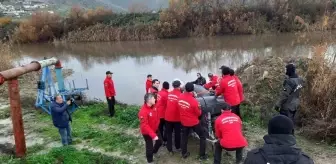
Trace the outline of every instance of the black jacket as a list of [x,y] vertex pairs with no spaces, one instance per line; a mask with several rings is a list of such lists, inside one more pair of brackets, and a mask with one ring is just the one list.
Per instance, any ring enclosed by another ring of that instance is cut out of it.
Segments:
[[278,101],[276,105],[278,107],[282,110],[296,111],[300,103],[299,96],[300,96],[300,92],[303,86],[303,80],[299,77],[296,75],[294,75],[284,80],[283,86],[283,90],[280,95],[280,99]]
[[296,141],[294,136],[292,135],[278,134],[274,134],[272,135],[268,135],[264,136],[265,143],[263,147],[258,149],[255,149],[249,152],[248,153],[246,158],[244,164],[268,164],[266,163],[273,164],[314,164],[313,160],[302,152],[301,149],[298,148],[294,145],[296,145]]
[[206,79],[202,76],[196,79],[196,80],[192,82],[194,84],[204,86],[202,85],[206,84]]

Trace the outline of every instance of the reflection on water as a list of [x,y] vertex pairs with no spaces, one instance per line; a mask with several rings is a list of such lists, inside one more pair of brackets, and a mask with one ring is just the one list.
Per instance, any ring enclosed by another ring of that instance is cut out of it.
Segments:
[[[88,92],[89,97],[104,99],[103,82],[107,70],[114,72],[113,76],[117,93],[117,99],[126,103],[139,104],[143,102],[142,98],[145,91],[145,86],[146,75],[150,73],[161,81],[166,81],[170,82],[175,78],[179,78],[184,81],[190,81],[196,79],[196,73],[199,72],[205,76],[210,72],[218,74],[220,73],[218,68],[222,65],[227,65],[236,68],[258,56],[261,57],[271,55],[275,55],[281,57],[290,55],[294,57],[302,55],[306,56],[311,54],[310,46],[320,42],[320,37],[313,37],[307,41],[297,40],[295,35],[286,34],[278,36],[230,36],[214,38],[198,39],[184,39],[153,41],[139,42],[99,43],[89,43],[58,45],[27,45],[18,47],[17,51],[24,58],[19,63],[26,63],[32,60],[39,60],[45,57],[49,57],[56,56],[62,61],[64,68],[72,68],[76,73],[67,80],[75,80],[78,87],[85,86],[85,78],[89,80],[90,89]],[[331,47],[328,52],[333,53],[333,47]]]

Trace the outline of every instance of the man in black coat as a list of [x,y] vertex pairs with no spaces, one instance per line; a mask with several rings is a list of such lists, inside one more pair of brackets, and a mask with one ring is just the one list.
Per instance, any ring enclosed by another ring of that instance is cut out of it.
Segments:
[[296,73],[296,69],[294,64],[290,63],[291,64],[286,65],[286,75],[289,77],[284,80],[283,85],[283,90],[280,95],[280,98],[276,104],[275,109],[280,112],[280,114],[284,115],[290,118],[294,123],[294,118],[298,107],[300,103],[299,99],[301,88],[302,90],[303,85],[303,81]]
[[206,79],[199,73],[197,73],[197,79],[196,80],[192,82],[194,84],[204,86],[202,85],[206,84]]
[[292,121],[287,116],[279,115],[274,117],[269,121],[268,128],[268,135],[265,135],[264,138],[265,143],[263,147],[255,149],[247,153],[247,159],[246,157],[244,164],[314,164],[313,160],[305,154],[300,149],[296,147],[296,140],[294,135],[294,125]]

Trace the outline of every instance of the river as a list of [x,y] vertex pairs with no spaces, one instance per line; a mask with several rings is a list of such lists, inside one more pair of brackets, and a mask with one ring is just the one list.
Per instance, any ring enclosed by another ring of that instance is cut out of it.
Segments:
[[[87,92],[88,98],[105,100],[103,86],[103,81],[105,77],[105,73],[108,69],[113,72],[113,77],[117,94],[116,99],[122,102],[133,104],[142,104],[145,91],[146,74],[151,74],[162,82],[166,81],[170,82],[177,77],[183,81],[191,81],[196,79],[196,74],[199,72],[206,77],[209,72],[216,74],[221,74],[218,68],[222,65],[226,65],[236,69],[245,63],[250,61],[257,57],[262,57],[272,55],[281,57],[290,56],[294,58],[298,56],[310,56],[312,53],[312,46],[318,44],[321,40],[321,34],[312,35],[308,38],[292,34],[282,34],[280,35],[244,36],[228,36],[209,38],[175,39],[153,41],[131,42],[98,43],[54,44],[26,45],[17,46],[16,50],[20,57],[17,61],[17,64],[26,64],[33,60],[40,60],[44,57],[50,57],[54,56],[60,59],[64,68],[69,68],[74,70],[74,74],[66,79],[66,86],[75,79],[76,87],[85,87],[85,79],[88,79],[90,89]],[[330,48],[329,54],[333,54],[334,50],[333,44]]]

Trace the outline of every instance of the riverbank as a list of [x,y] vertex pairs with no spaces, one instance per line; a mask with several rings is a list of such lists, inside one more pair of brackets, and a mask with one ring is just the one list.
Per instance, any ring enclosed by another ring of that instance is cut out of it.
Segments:
[[[84,105],[74,113],[72,127],[74,140],[74,144],[68,147],[61,147],[57,130],[53,126],[49,115],[33,108],[34,101],[33,92],[28,94],[21,91],[25,131],[28,150],[28,158],[21,160],[12,158],[14,141],[12,135],[11,121],[9,117],[8,101],[5,96],[0,102],[1,106],[0,121],[0,149],[2,153],[0,163],[44,163],[44,159],[49,162],[77,163],[85,160],[103,162],[110,160],[117,161],[114,163],[145,163],[144,144],[143,139],[139,132],[137,114],[139,106],[120,104],[116,105],[116,118],[108,118],[107,104],[100,102],[95,102]],[[291,61],[296,63],[299,75],[303,77],[307,82],[302,95],[302,104],[297,118],[300,123],[296,130],[298,145],[318,164],[333,164],[336,159],[336,149],[333,141],[334,135],[332,127],[324,127],[335,121],[334,111],[327,107],[335,104],[334,92],[335,88],[330,81],[335,81],[335,75],[323,60],[326,49],[325,45],[321,45],[314,48],[314,54],[311,59],[301,58]],[[263,136],[267,133],[265,125],[270,117],[276,113],[272,108],[280,92],[284,73],[284,64],[292,60],[291,58],[280,58],[273,56],[267,57],[262,56],[236,70],[244,86],[246,101],[242,106],[242,111],[244,119],[244,133],[248,140],[249,144],[244,153],[263,144]],[[192,155],[188,160],[181,159],[180,155],[169,156],[165,148],[160,149],[159,163],[177,164],[182,163],[200,163],[197,159],[198,141],[190,137],[189,149]],[[229,156],[223,154],[223,161],[229,163],[234,161],[234,153]],[[212,163],[213,150],[209,143],[207,150],[211,158],[206,163]],[[32,86],[25,85],[20,88],[33,88],[35,83],[26,83]],[[320,117],[329,112],[329,118]],[[323,99],[321,94],[328,99],[329,104]],[[310,75],[319,75],[312,79]]]
[[334,4],[324,0],[318,3],[314,1],[304,3],[298,0],[293,1],[284,1],[264,3],[258,2],[253,6],[245,6],[242,4],[227,6],[229,5],[199,1],[184,1],[172,3],[169,8],[155,13],[138,13],[118,14],[106,9],[85,10],[78,8],[73,8],[66,17],[62,17],[56,14],[47,12],[40,12],[33,14],[31,18],[14,25],[6,19],[2,25],[3,36],[8,38],[15,43],[31,43],[56,41],[77,42],[120,41],[131,40],[148,40],[172,38],[187,37],[196,37],[213,36],[229,34],[255,34],[284,32],[315,31],[334,30],[336,23],[334,13]]
[[[38,163],[52,163],[57,162],[73,164],[79,163],[86,160],[92,163],[103,162],[110,162],[118,164],[145,163],[144,142],[142,137],[139,132],[137,114],[139,106],[120,105],[116,105],[116,117],[111,119],[108,115],[105,103],[95,103],[83,106],[73,114],[72,131],[74,141],[73,145],[66,147],[62,147],[60,141],[58,132],[53,126],[50,116],[38,110],[34,110],[24,107],[24,121],[28,153],[26,159],[13,159],[10,154],[13,146],[13,144],[1,145],[2,154],[0,158],[0,163],[14,164],[23,163],[31,164]],[[302,148],[306,153],[312,157],[317,164],[332,164],[336,157],[335,147],[319,142],[308,140],[297,134],[298,146]],[[262,138],[267,132],[259,123],[256,118],[250,118],[245,113],[252,108],[247,106],[243,106],[245,124],[244,133],[248,140],[249,145],[244,151],[244,156],[251,149],[261,146],[264,143]],[[198,140],[190,137],[189,148],[191,154],[190,158],[183,160],[178,153],[170,157],[165,147],[161,148],[159,152],[160,157],[156,159],[158,163],[176,164],[183,163],[197,164],[198,144]],[[1,119],[0,124],[2,128],[0,135],[10,138],[13,133],[3,133],[10,131],[11,123],[9,119]],[[228,156],[223,154],[223,161],[230,164],[234,162],[234,153],[230,152]],[[209,143],[207,149],[210,159],[203,163],[208,164],[212,163],[213,158],[213,149]],[[4,147],[8,149],[4,154]]]

